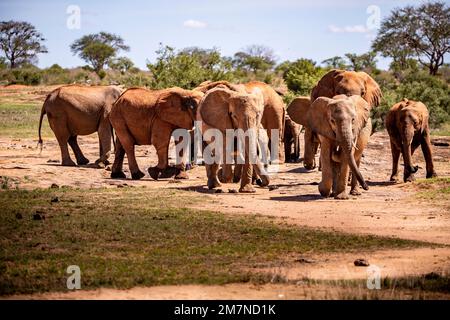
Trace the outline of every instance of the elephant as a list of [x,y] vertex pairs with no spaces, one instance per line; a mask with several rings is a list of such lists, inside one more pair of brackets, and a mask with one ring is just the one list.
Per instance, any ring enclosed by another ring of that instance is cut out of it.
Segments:
[[303,126],[295,122],[291,119],[289,115],[286,115],[285,118],[284,139],[285,155],[285,163],[294,162],[300,162],[300,134]]
[[[208,188],[213,189],[221,185],[218,176],[219,164],[233,160],[234,149],[232,149],[226,136],[228,130],[234,131],[239,128],[245,133],[253,132],[254,136],[248,135],[244,137],[245,145],[243,155],[244,161],[240,178],[241,182],[239,192],[244,193],[253,193],[255,190],[252,185],[253,168],[255,168],[257,175],[261,177],[266,185],[270,182],[258,157],[252,157],[250,143],[256,148],[257,142],[252,139],[257,139],[258,131],[264,110],[263,98],[262,94],[257,92],[249,93],[238,92],[221,86],[208,90],[202,99],[197,112],[197,120],[202,122],[201,128],[205,142],[204,149],[204,158],[208,156],[207,152],[211,152],[211,156],[215,157],[214,161],[207,161],[205,158],[206,171],[208,179]],[[211,133],[210,129],[215,129],[222,138],[223,144],[222,148],[214,143],[214,149],[207,150],[211,145],[212,141],[217,141],[216,137],[212,138],[209,134]],[[227,177],[231,175],[231,164],[222,167],[222,174]],[[256,150],[253,150],[253,156],[256,156]],[[234,141],[240,139],[231,137]]]
[[[231,90],[243,93],[253,93],[255,90],[262,93],[264,100],[264,110],[261,122],[262,126],[267,130],[267,134],[270,141],[272,130],[278,130],[278,155],[271,155],[272,160],[276,161],[280,164],[284,162],[284,150],[283,146],[284,138],[285,109],[285,105],[281,96],[269,85],[263,82],[253,81],[243,84],[233,84],[227,81],[219,81],[213,82],[208,81],[204,82],[194,89],[205,93],[209,90],[217,86],[226,87]],[[271,148],[271,144],[269,140],[269,148]]]
[[332,98],[322,97],[317,98],[312,104],[307,114],[307,122],[309,127],[314,133],[318,135],[321,145],[321,149],[320,156],[322,168],[322,179],[319,185],[319,192],[324,197],[328,197],[331,193],[337,199],[348,199],[346,188],[350,168],[352,173],[351,190],[351,195],[359,195],[358,186],[358,182],[362,185],[363,189],[368,190],[368,186],[359,170],[359,166],[362,153],[368,142],[372,128],[370,117],[370,106],[363,98],[358,95],[351,96],[341,95],[337,95]]
[[75,154],[77,165],[83,165],[88,164],[89,160],[84,156],[77,142],[77,135],[89,135],[98,131],[100,155],[95,163],[102,167],[109,164],[108,159],[111,151],[112,129],[109,121],[107,115],[112,105],[120,95],[122,91],[120,88],[113,86],[96,86],[66,85],[58,88],[49,93],[46,98],[41,111],[38,130],[40,147],[42,148],[41,128],[44,115],[46,114],[48,118],[49,124],[57,139],[61,152],[61,164],[64,166],[76,166],[70,156],[67,144],[69,144]]
[[[333,96],[343,94],[348,96],[357,95],[361,96],[369,105],[371,108],[379,105],[382,95],[380,88],[373,78],[364,72],[347,71],[343,70],[333,69],[323,76],[312,90],[311,95],[311,101],[313,101],[319,97],[325,97],[332,98]],[[311,170],[316,167],[315,160],[315,155],[318,148],[318,140],[307,126],[305,129],[305,139],[304,164],[305,168]]]
[[392,107],[385,118],[385,124],[390,137],[391,148],[393,163],[392,168],[391,181],[398,181],[398,165],[400,154],[402,154],[404,161],[404,169],[403,182],[409,182],[414,180],[414,173],[418,171],[418,166],[412,166],[412,156],[420,144],[426,163],[426,178],[431,178],[437,176],[434,169],[429,127],[428,121],[429,117],[428,109],[422,102],[405,99]]
[[[294,98],[288,106],[286,110],[287,114],[292,121],[305,128],[307,125],[307,121],[306,116],[308,111],[311,104],[311,100],[310,97],[302,96]],[[305,142],[305,146],[308,141],[312,140],[310,139],[311,131],[305,131],[305,137],[304,135]],[[298,152],[298,158],[300,158],[300,149]],[[285,135],[288,130],[286,125],[285,131]],[[313,158],[317,150],[315,148]],[[286,149],[286,140],[285,136],[285,149]],[[314,145],[318,146],[318,143],[314,144]],[[310,152],[311,150],[309,147],[308,151]],[[306,153],[306,148],[305,151]]]
[[155,181],[159,178],[172,176],[177,173],[175,168],[168,168],[168,152],[171,135],[175,129],[192,130],[197,107],[203,95],[201,92],[181,89],[176,87],[161,90],[149,90],[142,88],[131,88],[125,91],[112,107],[109,116],[110,121],[117,135],[115,158],[111,172],[111,178],[126,178],[122,170],[124,155],[127,156],[132,179],[136,180],[140,179],[145,175],[140,170],[136,161],[134,149],[135,145],[154,145],[158,158],[158,164],[148,169],[149,174]]

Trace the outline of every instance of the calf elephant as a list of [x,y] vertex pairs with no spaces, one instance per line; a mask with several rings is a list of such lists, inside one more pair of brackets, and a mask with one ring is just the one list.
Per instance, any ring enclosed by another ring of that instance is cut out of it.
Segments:
[[39,143],[42,147],[41,129],[43,118],[46,113],[50,126],[56,137],[61,150],[62,166],[76,166],[70,156],[67,144],[70,145],[75,155],[77,164],[81,166],[90,162],[83,154],[77,142],[77,135],[87,135],[98,132],[100,149],[100,155],[96,163],[100,165],[107,165],[111,149],[112,131],[107,115],[112,105],[120,95],[122,90],[120,88],[112,86],[94,86],[68,85],[57,88],[48,94],[42,108],[40,117],[38,133],[39,133]]
[[319,185],[319,191],[323,197],[328,197],[331,193],[337,199],[348,199],[346,188],[350,166],[352,173],[351,194],[357,195],[359,192],[357,186],[359,182],[365,190],[368,190],[368,186],[359,170],[359,165],[363,150],[367,144],[371,131],[370,110],[370,106],[364,99],[359,96],[353,96],[339,95],[332,98],[320,97],[313,102],[307,114],[307,120],[309,128],[319,137],[321,145],[321,150],[320,155],[322,170],[322,179]]
[[168,174],[168,151],[171,135],[175,129],[182,129],[191,130],[193,126],[197,107],[203,94],[197,91],[184,90],[180,88],[174,88],[152,91],[141,88],[132,88],[123,93],[113,106],[109,115],[110,121],[117,135],[115,158],[110,178],[125,178],[122,168],[125,152],[127,156],[132,179],[139,179],[144,176],[137,164],[134,151],[135,145],[154,145],[158,158],[158,164],[154,167],[150,167],[148,171],[151,177],[156,180],[162,175],[166,177],[175,174],[175,168],[173,174]]
[[390,179],[392,181],[398,181],[398,165],[400,154],[402,154],[404,162],[404,173],[403,178],[404,182],[410,181],[414,181],[414,174],[419,168],[412,165],[412,156],[417,148],[421,146],[426,163],[426,178],[436,177],[433,163],[428,120],[429,116],[428,109],[423,103],[405,99],[394,105],[388,113],[385,120],[385,124],[390,137],[391,149],[393,161],[392,172]]
[[[333,96],[343,94],[349,96],[356,95],[360,96],[369,104],[370,108],[378,106],[382,96],[380,88],[373,78],[364,72],[359,72],[340,70],[331,70],[321,78],[316,86],[312,89],[311,96],[311,101],[313,101],[319,97],[325,97],[332,98]],[[310,130],[308,127],[305,127],[305,140],[304,163],[305,168],[310,169],[315,168],[315,154],[318,147],[318,140]]]
[[[218,87],[208,91],[201,101],[197,114],[197,120],[202,122],[202,129],[203,137],[206,143],[204,153],[206,158],[209,151],[214,158],[214,161],[205,159],[208,182],[208,188],[212,189],[221,185],[218,179],[219,163],[228,163],[231,165],[223,166],[222,173],[225,176],[231,176],[231,172],[228,172],[231,167],[234,149],[230,145],[226,135],[227,131],[232,130],[241,129],[244,134],[253,133],[253,135],[247,135],[243,138],[244,146],[243,156],[244,160],[241,177],[241,183],[239,192],[247,193],[256,192],[252,186],[253,166],[257,174],[268,181],[268,177],[264,173],[262,165],[256,156],[256,150],[252,153],[252,144],[256,149],[258,130],[264,109],[262,95],[250,94],[230,90],[227,88]],[[209,130],[214,128],[219,137],[209,135],[215,131]],[[221,139],[223,142],[222,146],[216,142]],[[214,140],[214,148],[208,149],[212,144]]]
[[[284,163],[284,150],[283,146],[284,134],[285,112],[285,106],[283,101],[279,94],[269,85],[265,83],[257,81],[253,81],[243,84],[235,84],[225,81],[208,82],[208,81],[203,83],[198,88],[194,89],[205,93],[209,90],[217,86],[226,87],[231,90],[242,93],[246,93],[261,92],[264,100],[264,110],[261,122],[263,128],[267,130],[267,134],[270,140],[272,136],[272,130],[278,130],[273,132],[273,133],[278,132],[278,140],[276,144],[278,150],[276,155],[271,149],[271,159],[280,163]],[[269,149],[272,145],[269,140]]]
[[291,119],[289,115],[286,115],[285,118],[284,139],[285,155],[285,162],[300,162],[300,136],[302,125],[295,122]]
[[[292,100],[292,101],[289,105],[286,110],[287,114],[290,118],[290,119],[299,125],[305,127],[306,130],[307,122],[306,116],[311,104],[311,101],[309,97],[301,96]],[[304,137],[305,145],[311,141],[311,130],[307,130]],[[312,152],[314,153],[312,157],[313,159],[317,149],[311,151],[311,147],[307,149],[305,149],[305,152]],[[305,158],[311,158],[311,156],[305,154]],[[288,130],[286,125],[285,131],[285,135]],[[285,150],[287,143],[285,138]],[[319,144],[314,144],[317,146]],[[300,157],[300,155],[297,156]]]

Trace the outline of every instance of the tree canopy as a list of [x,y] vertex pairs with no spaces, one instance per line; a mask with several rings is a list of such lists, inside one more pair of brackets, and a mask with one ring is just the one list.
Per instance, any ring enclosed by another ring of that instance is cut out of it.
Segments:
[[426,67],[431,75],[436,75],[440,66],[444,65],[444,55],[450,51],[450,9],[444,2],[437,2],[433,3],[426,3],[417,7],[409,6],[395,9],[391,13],[382,23],[377,36],[372,45],[373,49],[380,53],[386,57],[392,57],[397,64],[401,66],[405,66],[407,62],[407,58],[413,57],[418,59],[419,63]]
[[124,40],[120,36],[105,32],[101,32],[99,33],[86,35],[72,43],[70,47],[73,54],[78,54],[80,58],[86,61],[99,76],[101,75],[104,68],[107,64],[111,62],[111,59],[115,57],[119,50],[129,51],[129,47],[124,44]]
[[28,22],[14,21],[0,21],[0,47],[9,63],[10,68],[15,68],[24,64],[30,64],[37,61],[37,55],[40,53],[47,53],[47,48],[42,44],[45,40],[41,33],[37,31],[35,27]]

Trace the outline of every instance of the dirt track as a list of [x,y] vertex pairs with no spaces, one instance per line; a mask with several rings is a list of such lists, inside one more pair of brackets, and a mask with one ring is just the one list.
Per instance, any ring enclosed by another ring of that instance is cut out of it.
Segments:
[[[201,193],[213,200],[195,206],[200,209],[211,209],[230,214],[257,214],[275,217],[287,223],[346,232],[391,236],[450,245],[450,203],[442,201],[432,203],[417,197],[411,184],[393,184],[388,182],[391,160],[387,133],[377,133],[372,137],[362,162],[362,173],[369,182],[370,190],[359,196],[346,201],[323,199],[318,195],[317,184],[321,176],[317,170],[310,172],[305,171],[302,164],[290,164],[282,165],[279,172],[272,177],[271,183],[279,188],[272,190],[258,188],[255,195],[228,193],[228,189],[238,189],[237,185],[231,184],[222,186],[223,193],[215,194],[206,189],[205,168],[200,166],[189,172],[190,179],[178,181],[168,180],[153,181],[148,175],[140,181],[124,180],[110,180],[109,171],[90,165],[79,168],[61,167],[59,149],[54,138],[44,140],[44,150],[40,155],[35,145],[37,140],[0,138],[0,176],[8,176],[22,188],[48,187],[53,183],[82,188],[110,187],[115,189],[118,185],[143,186],[150,188],[178,188]],[[383,276],[399,276],[450,271],[450,248],[422,249],[362,253],[358,256],[344,254],[312,257],[315,263],[306,265],[290,264],[280,267],[268,267],[267,271],[281,274],[288,279],[298,279],[305,276],[315,279],[342,279],[365,278],[365,271],[352,265],[353,259],[363,257],[381,267]],[[213,298],[315,298],[305,287],[292,285],[268,285],[260,287],[249,285],[229,285],[215,291],[215,287],[189,286],[177,286],[146,288],[119,291],[109,290],[84,291],[68,294],[52,294],[34,297],[49,298]],[[434,147],[435,169],[440,176],[450,176],[450,147]],[[79,138],[82,150],[91,161],[96,160],[98,153],[97,136]],[[153,147],[138,147],[138,161],[143,171],[156,163]],[[421,166],[415,177],[420,178],[425,176],[423,158],[419,149],[413,159]],[[326,297],[318,293],[318,297]]]

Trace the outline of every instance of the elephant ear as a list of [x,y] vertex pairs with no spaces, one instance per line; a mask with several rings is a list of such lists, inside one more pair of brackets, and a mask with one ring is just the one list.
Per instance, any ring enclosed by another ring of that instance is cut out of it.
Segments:
[[220,129],[224,128],[233,128],[232,122],[230,116],[230,105],[229,100],[234,96],[233,92],[227,89],[223,88],[215,88],[207,92],[207,93],[203,98],[200,104],[199,111],[198,109],[199,120],[203,121],[207,126]]
[[335,94],[335,79],[339,74],[343,72],[343,70],[341,70],[333,69],[323,76],[312,90],[311,95],[311,101],[313,101],[319,97],[326,97],[330,98],[334,96]]
[[179,90],[175,90],[169,89],[162,93],[158,98],[156,105],[156,113],[159,118],[164,121],[181,128],[190,129],[193,127],[193,123],[195,112],[197,108],[197,103],[195,99],[190,96],[185,94]]
[[364,79],[365,83],[365,93],[362,97],[368,102],[371,107],[376,107],[380,104],[382,96],[382,93],[380,88],[376,81],[370,76],[366,73],[361,71],[357,73]]
[[321,135],[331,139],[335,139],[336,138],[335,134],[330,125],[331,119],[331,110],[329,106],[334,100],[326,97],[319,97],[312,103],[307,113],[307,126],[314,132]]
[[307,113],[311,105],[311,101],[309,97],[297,97],[291,102],[287,108],[287,113],[292,120],[298,124],[305,126],[307,125]]
[[355,106],[355,108],[357,116],[355,120],[355,124],[354,125],[357,131],[360,132],[366,125],[369,120],[370,116],[370,112],[371,108],[368,102],[360,96],[355,95],[350,97],[350,98]]

